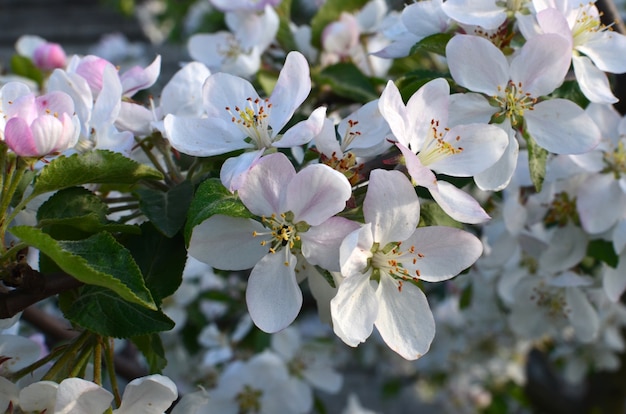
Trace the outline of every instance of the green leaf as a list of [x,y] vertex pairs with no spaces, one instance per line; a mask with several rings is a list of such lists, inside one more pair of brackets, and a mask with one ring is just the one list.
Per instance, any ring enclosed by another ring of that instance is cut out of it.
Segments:
[[35,81],[38,85],[42,85],[44,76],[41,70],[37,68],[34,64],[31,59],[20,55],[13,55],[11,58],[11,70],[14,75],[18,75]]
[[186,180],[166,192],[144,188],[139,189],[135,192],[140,196],[140,209],[151,221],[158,230],[168,237],[172,237],[183,227],[188,209],[192,199],[193,193],[193,188],[191,183]]
[[171,238],[165,236],[150,223],[145,223],[140,226],[141,236],[133,236],[125,238],[122,242],[131,253],[140,269],[143,275],[145,283],[157,305],[165,298],[173,294],[181,284],[183,271],[185,266],[187,255],[183,242],[183,237],[179,234]]
[[321,36],[324,29],[328,24],[338,20],[342,12],[351,12],[360,9],[366,4],[368,0],[326,0],[324,4],[320,7],[318,11],[311,21],[311,27],[312,35],[311,42],[314,47],[321,49]]
[[127,301],[152,309],[157,309],[149,291],[145,285],[140,271],[129,251],[120,244],[108,232],[101,232],[83,240],[69,241],[57,241],[39,229],[28,226],[11,227],[10,232],[25,243],[38,249],[44,254],[49,257],[64,271],[85,284],[101,286],[110,289]]
[[165,353],[161,339],[158,334],[150,334],[148,335],[136,336],[131,338],[131,341],[136,345],[138,349],[144,356],[149,367],[150,374],[160,374],[167,364],[167,360],[165,357]]
[[152,334],[158,332],[170,330],[174,327],[175,323],[159,310],[147,308],[127,301],[111,290],[98,286],[84,286],[81,290],[80,295],[69,307],[65,313],[67,319],[89,330],[104,336],[119,338],[126,338]]
[[38,210],[37,217],[39,227],[46,228],[46,232],[56,238],[53,234],[63,234],[68,226],[89,234],[94,234],[102,231],[131,233],[138,234],[141,230],[136,226],[113,223],[107,219],[108,207],[99,197],[83,187],[71,187],[66,189],[59,191],[49,198]]
[[379,95],[372,81],[365,75],[352,63],[347,62],[343,62],[326,67],[316,76],[316,80],[319,84],[328,85],[334,94],[350,99],[356,102],[365,103],[377,99]]
[[541,192],[542,185],[545,178],[546,170],[546,166],[548,151],[538,145],[532,137],[526,133],[523,134],[528,146],[528,160],[531,179],[537,192]]
[[615,253],[612,242],[600,239],[596,239],[589,242],[587,249],[587,255],[605,263],[611,267],[616,268],[618,264],[619,260],[619,256]]
[[459,228],[464,227],[458,222],[452,218],[446,213],[441,208],[437,203],[433,202],[423,202],[420,207],[420,221],[419,226],[427,226],[438,225]]
[[410,97],[426,83],[437,78],[445,77],[443,73],[425,69],[421,69],[419,70],[415,70],[407,73],[398,80],[397,85],[404,102],[407,102]]
[[437,54],[443,56],[445,56],[446,47],[448,42],[453,36],[453,34],[447,33],[438,33],[426,37],[421,40],[414,45],[410,50],[410,54],[414,54],[420,52],[429,52]]
[[461,310],[465,309],[470,306],[472,301],[473,295],[473,284],[469,284],[462,290],[461,294],[459,306]]
[[80,154],[75,154],[69,157],[63,156],[58,157],[41,170],[35,181],[32,196],[85,184],[102,184],[106,183],[119,184],[133,184],[142,179],[151,179],[158,180],[163,178],[161,173],[151,167],[141,164],[118,153],[102,150],[98,150]]
[[582,92],[579,85],[578,81],[574,80],[564,81],[562,85],[549,95],[553,98],[561,98],[566,99],[572,101],[583,108],[587,107],[589,101]]
[[193,228],[213,215],[218,214],[222,214],[234,217],[241,217],[248,218],[253,216],[243,204],[236,195],[232,194],[228,189],[224,187],[219,179],[212,178],[206,180],[199,186],[191,203],[188,213],[187,220],[184,232],[185,239],[185,243],[188,244]]

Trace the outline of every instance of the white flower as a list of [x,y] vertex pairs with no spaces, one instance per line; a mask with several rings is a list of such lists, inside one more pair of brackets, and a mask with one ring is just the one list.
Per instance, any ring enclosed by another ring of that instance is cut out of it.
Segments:
[[411,184],[401,172],[395,171],[374,170],[371,174],[368,189],[363,207],[366,224],[346,237],[341,246],[340,254],[341,272],[346,277],[340,285],[336,297],[330,302],[334,332],[348,345],[355,346],[369,337],[375,325],[388,346],[403,357],[410,360],[418,358],[427,352],[433,339],[435,329],[433,317],[424,293],[414,283],[421,280],[434,282],[449,279],[471,265],[482,253],[482,245],[476,237],[461,230],[437,226],[416,228],[419,221],[419,201]]

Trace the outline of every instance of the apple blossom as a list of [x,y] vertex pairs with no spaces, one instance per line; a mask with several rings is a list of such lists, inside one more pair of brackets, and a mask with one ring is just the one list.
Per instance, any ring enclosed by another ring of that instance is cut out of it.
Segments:
[[74,113],[74,105],[70,96],[62,92],[55,91],[38,97],[31,93],[19,97],[10,101],[7,106],[2,108],[7,120],[4,129],[4,139],[8,146],[18,155],[24,157],[41,157],[66,150],[74,146],[77,142],[80,131],[78,118]]
[[484,222],[489,217],[472,197],[448,183],[436,179],[433,171],[454,176],[470,176],[479,173],[494,164],[502,155],[507,145],[508,141],[505,131],[495,126],[478,123],[448,127],[449,85],[444,79],[439,78],[429,82],[420,88],[409,100],[405,107],[399,91],[393,82],[389,81],[379,100],[379,109],[398,141],[397,145],[403,153],[408,170],[415,185],[426,187],[443,210],[458,221],[470,223]]
[[189,247],[189,255],[218,269],[237,270],[252,268],[246,292],[246,299],[250,315],[257,326],[267,332],[276,332],[291,324],[299,312],[302,302],[302,295],[296,279],[296,265],[302,265],[295,254],[301,252],[308,263],[333,271],[339,270],[339,258],[338,247],[344,235],[353,230],[356,225],[346,219],[333,216],[343,210],[351,192],[351,187],[344,175],[325,165],[318,164],[308,166],[297,173],[289,160],[279,152],[262,158],[251,168],[245,181],[238,192],[242,202],[252,213],[262,218],[260,222],[250,219],[220,215],[212,216],[194,228]]
[[459,229],[435,226],[418,228],[420,205],[416,194],[411,184],[400,171],[375,170],[371,172],[367,193],[363,205],[365,225],[349,234],[341,244],[340,253],[341,272],[345,277],[331,303],[331,309],[334,332],[348,345],[355,346],[367,339],[375,326],[388,346],[407,360],[417,359],[427,352],[433,339],[435,331],[434,320],[424,293],[415,283],[421,280],[433,282],[449,279],[475,262],[482,252],[482,245],[476,237]]
[[60,44],[46,41],[45,39],[38,36],[30,35],[24,35],[19,38],[15,46],[18,53],[23,56],[31,58],[34,64],[40,69],[46,71],[51,71],[57,68],[64,68],[67,63],[67,57],[63,48]]

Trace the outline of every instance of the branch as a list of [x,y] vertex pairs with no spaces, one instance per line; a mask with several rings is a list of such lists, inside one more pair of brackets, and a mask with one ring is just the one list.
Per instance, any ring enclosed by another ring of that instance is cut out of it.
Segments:
[[42,283],[35,288],[32,286],[24,287],[20,287],[5,293],[0,293],[0,319],[10,318],[34,304],[42,300],[66,291],[80,287],[84,284],[65,273],[55,273],[44,275],[31,269],[35,278]]

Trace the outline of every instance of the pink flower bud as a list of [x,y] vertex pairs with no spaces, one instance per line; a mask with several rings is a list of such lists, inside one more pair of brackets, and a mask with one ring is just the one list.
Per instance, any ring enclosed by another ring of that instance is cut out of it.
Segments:
[[33,94],[24,95],[11,103],[13,116],[5,123],[4,138],[10,149],[20,156],[27,157],[40,157],[65,150],[72,147],[76,144],[80,131],[78,120],[74,112],[74,104],[70,96],[59,90],[36,98]]
[[33,63],[39,68],[43,70],[50,71],[57,68],[65,68],[67,60],[66,55],[63,49],[59,44],[47,42],[36,48],[33,55]]

